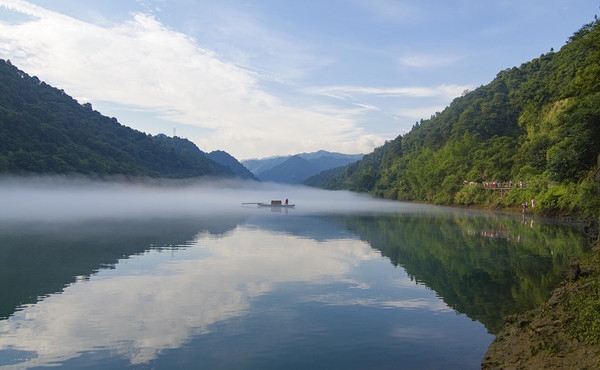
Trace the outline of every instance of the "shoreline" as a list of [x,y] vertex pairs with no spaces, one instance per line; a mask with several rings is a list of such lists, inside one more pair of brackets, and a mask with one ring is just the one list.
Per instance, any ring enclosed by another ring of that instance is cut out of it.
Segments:
[[[600,220],[578,215],[555,215],[551,216],[530,212],[526,215],[541,217],[582,228],[589,242],[590,252],[579,258],[574,258],[567,270],[563,272],[564,279],[555,287],[547,301],[538,307],[523,313],[512,314],[506,317],[503,327],[490,345],[481,363],[481,368],[487,370],[501,370],[545,368],[570,369],[600,369],[600,317],[589,326],[583,326],[580,317],[590,312],[595,317],[600,310]],[[522,214],[522,207],[482,206],[472,205],[462,206],[449,205],[452,207],[502,213],[511,215]]]
[[485,370],[539,368],[562,368],[593,369],[600,368],[600,326],[600,319],[597,314],[600,300],[600,242],[597,238],[597,226],[593,233],[596,237],[591,252],[580,259],[573,260],[569,269],[564,272],[565,279],[555,288],[547,301],[539,307],[524,313],[510,315],[505,318],[504,326],[490,345],[481,363],[481,368]]

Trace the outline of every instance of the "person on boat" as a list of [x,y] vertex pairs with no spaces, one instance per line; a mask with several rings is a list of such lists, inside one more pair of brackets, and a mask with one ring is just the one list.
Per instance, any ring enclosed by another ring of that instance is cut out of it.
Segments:
[[287,206],[289,202],[287,198],[286,198],[285,203]]

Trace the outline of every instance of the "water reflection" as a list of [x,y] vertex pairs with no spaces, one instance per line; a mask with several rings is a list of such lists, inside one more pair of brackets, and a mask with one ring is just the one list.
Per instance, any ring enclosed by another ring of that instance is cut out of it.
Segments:
[[[185,248],[172,253],[164,249],[147,251],[118,261],[113,268],[101,270],[88,279],[79,279],[62,290],[61,294],[50,295],[34,305],[28,305],[0,324],[0,348],[35,353],[35,357],[24,363],[29,366],[40,366],[58,363],[98,348],[109,348],[113,355],[125,357],[133,364],[147,363],[164,350],[178,348],[195,335],[210,333],[212,324],[248,314],[253,300],[275,290],[277,286],[297,282],[320,285],[343,281],[357,289],[366,289],[364,283],[355,281],[348,274],[358,263],[378,258],[366,244],[358,240],[337,239],[316,243],[310,239],[252,228],[238,227],[219,238],[209,233],[201,233]],[[395,307],[414,307],[416,302],[377,302],[373,300],[357,300],[330,294],[302,298],[334,305],[362,304]],[[422,298],[417,301],[418,306],[438,310],[448,309],[432,298],[433,304]]]
[[526,309],[546,297],[570,256],[582,254],[586,243],[575,231],[539,220],[533,226],[517,218],[425,207],[391,214],[336,214],[320,215],[251,213],[235,216],[127,221],[102,221],[56,224],[5,224],[0,230],[1,308],[5,319],[0,322],[0,365],[94,367],[111,359],[115,367],[150,364],[154,367],[202,365],[256,368],[322,365],[328,360],[333,367],[397,366],[400,360],[407,367],[477,368],[485,350],[504,315]]
[[120,259],[144,252],[151,247],[181,245],[191,240],[199,231],[220,235],[236,227],[244,218],[236,216],[216,216],[209,218],[187,218],[128,220],[116,219],[58,223],[52,222],[0,222],[0,319],[8,317],[18,306],[36,303],[38,298],[60,291],[65,286],[78,279],[82,279],[104,268],[112,268]]
[[586,251],[587,243],[583,235],[571,228],[556,225],[548,220],[540,220],[536,223],[531,219],[524,222],[522,217],[456,211],[445,216],[439,215],[407,214],[400,217],[390,215],[378,216],[339,216],[336,220],[346,228],[358,234],[374,248],[378,249],[396,265],[404,268],[413,279],[424,284],[437,292],[449,306],[484,324],[491,333],[497,333],[502,326],[504,317],[516,312],[523,312],[544,302],[552,288],[562,279],[562,273],[567,267],[572,256],[580,256]]

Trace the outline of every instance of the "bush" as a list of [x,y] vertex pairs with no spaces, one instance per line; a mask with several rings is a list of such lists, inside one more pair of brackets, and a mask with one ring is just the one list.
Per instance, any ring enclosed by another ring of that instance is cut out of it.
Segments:
[[549,188],[543,193],[538,196],[537,204],[540,210],[546,214],[551,215],[559,214],[566,209],[564,209],[565,199],[567,197],[568,191],[567,187],[563,185],[555,186]]
[[503,198],[498,201],[501,206],[508,207],[521,206],[525,202],[529,202],[530,200],[535,198],[534,193],[531,189],[527,188],[514,188],[506,194]]
[[461,188],[456,193],[453,200],[454,204],[459,205],[469,206],[475,204],[479,204],[485,197],[485,191],[480,184],[475,184],[473,185],[465,185]]

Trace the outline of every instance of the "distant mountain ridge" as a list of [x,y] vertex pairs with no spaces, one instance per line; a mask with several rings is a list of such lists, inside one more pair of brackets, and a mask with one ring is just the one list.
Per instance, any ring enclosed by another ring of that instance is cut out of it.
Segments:
[[305,179],[312,176],[314,174],[320,172],[314,164],[298,155],[295,155],[274,167],[260,173],[259,178],[263,181],[267,181],[292,184],[297,183],[301,183]]
[[364,154],[350,154],[335,153],[322,150],[316,152],[285,156],[280,156],[258,159],[243,160],[242,164],[252,172],[256,177],[262,181],[269,181],[282,183],[295,184],[302,183],[307,179],[325,170],[347,165],[363,158]]
[[120,124],[117,119],[103,116],[88,103],[80,104],[62,90],[55,88],[20,70],[7,61],[0,59],[0,174],[65,174],[74,173],[97,176],[118,175],[164,178],[187,178],[203,176],[254,178],[238,161],[224,152],[214,152],[208,155],[187,139],[167,136],[163,134],[152,136]]

